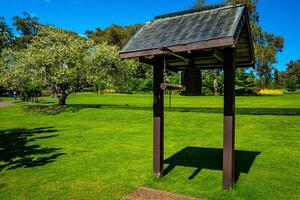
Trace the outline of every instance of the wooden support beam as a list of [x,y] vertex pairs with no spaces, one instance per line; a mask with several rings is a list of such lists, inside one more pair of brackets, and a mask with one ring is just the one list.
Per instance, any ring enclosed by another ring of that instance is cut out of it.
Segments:
[[141,63],[148,64],[153,66],[158,64],[157,60],[154,58],[150,59],[145,57],[139,57],[139,62]]
[[223,146],[224,144],[223,151],[223,189],[228,190],[232,189],[234,185],[235,176],[235,160],[234,151],[235,117],[235,73],[236,63],[235,48],[226,48],[224,52],[225,56],[224,57],[224,98],[224,131]]
[[[213,64],[217,64],[220,62],[216,59],[211,59],[207,60],[195,60],[194,65],[206,65]],[[221,63],[220,65],[222,65]]]
[[220,50],[216,49],[213,50],[213,55],[215,58],[223,63],[224,62],[224,58],[223,54]]
[[186,64],[187,64],[191,61],[189,59],[178,54],[173,52],[169,49],[167,47],[164,47],[160,49],[165,53],[173,56],[180,59]]
[[160,86],[161,89],[164,90],[184,90],[185,89],[184,86],[176,84],[162,83]]
[[163,82],[163,68],[165,68],[161,65],[156,65],[152,68],[154,68],[154,77],[153,82],[154,86],[154,90],[153,92],[154,96],[153,101],[154,99],[153,106],[153,172],[155,176],[163,176],[163,170],[164,148],[164,95],[163,91],[160,87],[160,86]]

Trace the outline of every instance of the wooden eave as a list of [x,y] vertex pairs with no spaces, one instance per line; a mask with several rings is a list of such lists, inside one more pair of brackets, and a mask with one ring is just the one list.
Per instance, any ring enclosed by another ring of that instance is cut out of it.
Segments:
[[[202,41],[194,43],[184,44],[172,46],[168,46],[168,47],[171,51],[176,53],[192,51],[204,49],[208,49],[220,47],[220,46],[225,47],[233,47],[235,43],[233,37],[224,37],[226,38],[221,38],[204,41]],[[144,50],[129,52],[120,53],[120,55],[122,59],[131,58],[135,58],[149,56],[155,56],[162,55],[163,51],[160,49],[147,49],[149,50]]]

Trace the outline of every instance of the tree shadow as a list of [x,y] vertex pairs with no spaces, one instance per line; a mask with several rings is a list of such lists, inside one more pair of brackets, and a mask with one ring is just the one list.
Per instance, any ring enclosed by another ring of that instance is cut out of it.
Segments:
[[128,108],[128,105],[106,104],[71,104],[60,106],[62,105],[46,105],[39,104],[35,105],[26,105],[26,108],[25,106],[24,111],[28,112],[32,112],[37,113],[48,115],[54,115],[59,114],[65,112],[77,112],[83,109],[90,108],[98,109],[103,108]]
[[[170,157],[164,160],[164,164],[169,164],[167,168],[164,171],[164,175],[166,175],[172,171],[176,166],[182,166],[196,168],[194,172],[187,179],[192,179],[199,174],[202,169],[222,170],[222,163],[223,149],[213,148],[193,147],[189,146],[181,150]],[[235,181],[238,181],[240,173],[248,173],[255,159],[261,152],[251,151],[235,150]]]
[[[235,111],[236,114],[247,115],[286,115],[291,116],[300,115],[300,108],[236,108]],[[171,110],[177,110],[183,112],[194,112],[213,113],[223,113],[223,108],[213,107],[198,107],[192,108],[179,107],[175,108],[171,108]]]
[[[236,114],[257,115],[290,115],[294,116],[296,115],[300,115],[300,108],[247,108],[236,108]],[[152,106],[138,106],[126,104],[70,104],[66,106],[71,110],[74,111],[78,111],[82,109],[89,108],[109,108],[120,109],[141,110],[152,110]],[[164,107],[165,111],[176,112],[192,112],[213,113],[223,113],[223,108],[215,107],[171,107],[173,108]]]
[[[140,106],[125,104],[69,104],[64,106],[52,105],[41,105],[32,105],[25,107],[25,111],[31,112],[35,112],[48,115],[55,115],[64,112],[77,112],[83,109],[89,108],[98,109],[108,108],[113,109],[117,109],[140,110],[145,110],[152,111],[152,105],[146,106]],[[291,116],[300,115],[300,109],[296,108],[236,108],[235,114],[256,115],[286,115]],[[223,113],[223,108],[217,107],[174,107],[170,108],[166,107],[163,109],[168,112],[190,112],[213,113]]]
[[60,152],[63,148],[57,148],[41,147],[40,145],[31,143],[39,140],[52,138],[58,136],[58,134],[52,134],[58,130],[52,129],[55,127],[39,127],[41,128],[28,129],[22,128],[16,129],[12,129],[0,130],[0,171],[4,169],[9,170],[19,168],[26,168],[31,167],[42,166],[48,163],[53,162],[60,156],[66,154]]

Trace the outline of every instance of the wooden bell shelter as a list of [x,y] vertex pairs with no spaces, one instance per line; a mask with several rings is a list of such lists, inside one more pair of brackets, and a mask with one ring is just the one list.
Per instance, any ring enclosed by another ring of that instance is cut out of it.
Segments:
[[121,51],[120,55],[122,59],[135,58],[140,62],[153,65],[154,83],[153,122],[153,171],[156,176],[163,176],[164,146],[164,89],[181,89],[185,86],[174,86],[164,82],[164,70],[179,71],[186,69],[215,69],[219,68],[224,70],[224,111],[223,166],[223,189],[230,189],[234,186],[235,176],[234,136],[235,132],[235,72],[236,68],[247,67],[253,67],[255,62],[252,38],[250,26],[248,10],[246,6],[242,4],[238,5],[230,5],[212,5],[201,8],[158,16],[153,20],[147,23],[138,31]]

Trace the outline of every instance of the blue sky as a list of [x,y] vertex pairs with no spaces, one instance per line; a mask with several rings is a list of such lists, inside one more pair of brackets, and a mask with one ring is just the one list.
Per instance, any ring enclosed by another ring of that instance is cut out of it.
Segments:
[[[17,15],[21,15],[23,11],[27,11],[33,15],[38,16],[40,22],[54,25],[58,27],[78,32],[80,34],[85,34],[85,30],[93,30],[97,27],[104,28],[112,24],[127,25],[138,23],[143,23],[152,19],[157,15],[177,11],[188,8],[193,4],[194,0],[0,0],[0,16],[4,16],[8,20]],[[278,62],[275,66],[282,70],[286,68],[285,64],[290,60],[300,58],[300,40],[298,36],[300,33],[300,13],[298,9],[300,5],[300,0],[260,0],[258,6],[258,10],[260,14],[260,23],[264,30],[285,37],[285,47],[283,52],[278,55]],[[207,3],[218,3],[223,2],[222,0],[207,0]]]

